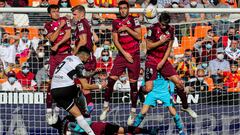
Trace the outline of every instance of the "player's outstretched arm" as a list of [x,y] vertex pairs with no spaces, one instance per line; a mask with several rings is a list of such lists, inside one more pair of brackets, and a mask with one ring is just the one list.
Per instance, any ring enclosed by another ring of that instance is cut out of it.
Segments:
[[82,88],[85,90],[94,90],[98,89],[101,90],[102,88],[106,88],[107,87],[107,83],[105,82],[100,83],[102,84],[89,84],[87,80],[88,79],[82,78],[80,79],[79,79],[81,83]]

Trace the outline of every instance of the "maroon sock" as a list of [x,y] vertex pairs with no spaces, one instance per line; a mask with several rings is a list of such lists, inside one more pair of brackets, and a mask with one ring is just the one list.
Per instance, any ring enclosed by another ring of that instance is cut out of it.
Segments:
[[133,83],[130,83],[130,89],[131,87],[130,96],[131,96],[132,108],[136,108],[137,107],[138,93],[137,86],[137,82]]
[[51,84],[49,84],[47,91],[47,95],[46,100],[47,108],[52,108],[52,99],[51,92],[50,87],[51,89]]
[[183,89],[179,89],[177,88],[176,90],[177,94],[180,98],[182,102],[182,106],[185,110],[186,109],[188,108],[187,97],[187,96]]
[[109,102],[112,95],[113,89],[114,83],[115,85],[116,80],[113,79],[109,77],[108,80],[108,86],[105,92],[104,97],[104,101],[105,101]]
[[87,104],[90,104],[88,103],[93,102],[91,93],[87,93],[89,94],[84,94],[85,98],[86,98]]

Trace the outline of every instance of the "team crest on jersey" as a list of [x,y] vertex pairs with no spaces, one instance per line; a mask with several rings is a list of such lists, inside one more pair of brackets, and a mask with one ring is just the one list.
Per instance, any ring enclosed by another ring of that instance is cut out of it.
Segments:
[[66,23],[68,27],[71,27],[71,24],[69,20],[66,20]]
[[54,27],[54,31],[56,31],[58,27]]
[[84,29],[83,24],[81,22],[78,26],[78,30],[81,31],[85,30]]
[[134,21],[136,26],[140,25],[140,23],[138,19],[136,18],[134,18]]
[[152,30],[148,30],[147,36],[148,34],[149,38],[152,34]]

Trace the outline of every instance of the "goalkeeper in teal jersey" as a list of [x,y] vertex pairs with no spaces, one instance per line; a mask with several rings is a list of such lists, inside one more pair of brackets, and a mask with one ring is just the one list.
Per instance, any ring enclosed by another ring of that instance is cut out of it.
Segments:
[[173,99],[172,99],[171,95],[174,91],[175,84],[168,80],[165,80],[159,73],[157,79],[153,81],[153,88],[151,92],[149,93],[148,94],[146,98],[143,106],[140,113],[136,116],[133,126],[137,127],[140,125],[149,109],[152,105],[153,107],[157,106],[157,100],[161,100],[163,104],[163,106],[167,107],[169,111],[173,118],[179,133],[179,135],[185,135],[183,128],[183,123],[182,125],[180,117],[177,113],[173,103]]

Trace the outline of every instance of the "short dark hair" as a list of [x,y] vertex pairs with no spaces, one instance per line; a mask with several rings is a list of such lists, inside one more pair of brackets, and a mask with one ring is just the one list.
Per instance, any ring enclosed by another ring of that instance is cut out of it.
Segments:
[[78,51],[78,54],[83,52],[89,54],[90,56],[90,50],[85,46],[81,46]]
[[213,32],[213,29],[210,29],[206,32],[208,33],[209,32]]
[[237,66],[238,68],[238,62],[233,60],[230,61],[230,66]]
[[190,49],[185,49],[185,52],[189,52],[193,50]]
[[128,8],[130,7],[128,2],[124,0],[123,0],[118,3],[118,7],[120,7],[120,5],[122,5],[126,4]]
[[74,6],[71,10],[73,13],[76,9],[77,10],[81,12],[85,12],[84,13],[86,12],[85,7],[81,5],[76,5],[78,6]]
[[47,10],[50,15],[51,10],[54,9],[60,9],[60,7],[59,6],[55,4],[52,4],[48,6]]
[[170,23],[171,19],[170,15],[166,12],[162,12],[159,18],[159,22],[161,23],[168,24]]
[[228,38],[232,41],[238,41],[238,37],[236,36],[231,36]]
[[28,32],[30,31],[26,28],[22,28],[24,29],[21,29],[21,33],[24,32],[30,33]]

